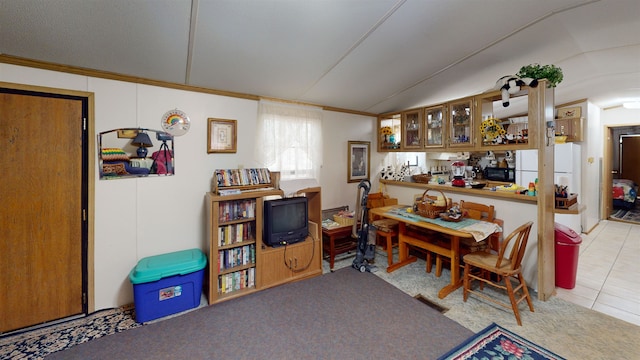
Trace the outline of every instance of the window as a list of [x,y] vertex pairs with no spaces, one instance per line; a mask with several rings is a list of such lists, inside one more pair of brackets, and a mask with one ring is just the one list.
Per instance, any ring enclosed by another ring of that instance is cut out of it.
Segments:
[[282,180],[308,178],[319,179],[322,162],[322,110],[316,107],[295,105],[261,100],[259,104],[258,115],[258,123],[256,147],[256,157],[262,166],[266,167],[273,171],[280,171]]

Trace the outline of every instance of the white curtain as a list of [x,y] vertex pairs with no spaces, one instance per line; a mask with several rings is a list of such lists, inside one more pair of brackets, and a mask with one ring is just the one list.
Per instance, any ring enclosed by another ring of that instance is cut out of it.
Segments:
[[280,171],[282,180],[311,178],[318,180],[320,176],[320,171],[322,164],[322,109],[317,107],[296,105],[263,100],[259,101],[258,117],[258,123],[256,147],[256,158],[263,167],[267,167],[272,171]]

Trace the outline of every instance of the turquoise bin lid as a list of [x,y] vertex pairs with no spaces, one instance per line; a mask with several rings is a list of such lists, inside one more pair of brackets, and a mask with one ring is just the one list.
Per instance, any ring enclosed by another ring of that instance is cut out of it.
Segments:
[[129,278],[132,284],[137,284],[153,282],[168,277],[178,275],[184,275],[204,269],[207,262],[205,255],[200,249],[191,249],[142,258],[129,274]]

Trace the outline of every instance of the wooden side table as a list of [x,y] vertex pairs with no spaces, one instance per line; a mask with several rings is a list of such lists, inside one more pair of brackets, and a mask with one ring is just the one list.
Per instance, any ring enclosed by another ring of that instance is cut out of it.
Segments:
[[331,229],[322,228],[323,244],[323,251],[326,257],[328,253],[330,265],[330,270],[333,271],[335,256],[347,252],[357,249],[357,240],[351,237],[352,226],[345,226]]

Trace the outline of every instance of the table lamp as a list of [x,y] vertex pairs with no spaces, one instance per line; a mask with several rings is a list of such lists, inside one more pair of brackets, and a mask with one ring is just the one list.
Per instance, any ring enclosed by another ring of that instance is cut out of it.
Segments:
[[140,130],[132,142],[132,145],[137,146],[138,146],[137,153],[138,157],[144,158],[146,157],[148,152],[146,148],[148,147],[152,147],[153,145],[148,134],[141,131]]

